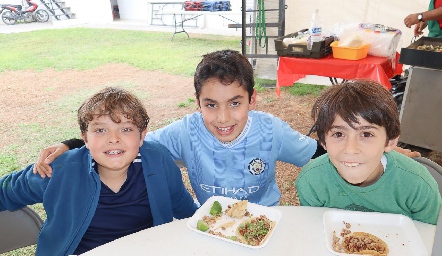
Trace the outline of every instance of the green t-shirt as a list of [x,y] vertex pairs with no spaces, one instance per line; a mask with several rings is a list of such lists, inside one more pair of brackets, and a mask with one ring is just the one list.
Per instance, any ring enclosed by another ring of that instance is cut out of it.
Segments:
[[327,154],[321,156],[311,161],[303,167],[296,181],[296,185],[301,205],[337,208],[348,210],[402,214],[416,220],[432,224],[436,224],[442,200],[439,192],[437,183],[425,167],[412,159],[395,151],[389,153],[385,153],[387,160],[387,165],[384,173],[376,183],[366,187],[361,187],[355,186],[345,181],[339,174],[334,166],[331,162]]
[[[430,37],[434,37],[441,38],[442,36],[442,32],[440,28],[439,24],[437,20],[430,20],[426,22],[428,23],[427,24],[429,32],[428,36]],[[434,8],[434,0],[431,0],[429,6],[428,10],[433,10]]]

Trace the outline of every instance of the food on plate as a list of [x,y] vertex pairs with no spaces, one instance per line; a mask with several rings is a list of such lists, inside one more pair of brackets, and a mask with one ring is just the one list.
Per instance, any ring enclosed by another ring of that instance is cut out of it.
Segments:
[[387,244],[383,240],[376,236],[365,232],[353,232],[353,233],[346,235],[343,239],[342,245],[345,252],[351,254],[366,254],[373,255],[384,256],[388,255],[389,251]]
[[222,214],[222,208],[221,204],[217,201],[214,201],[214,202],[210,210],[210,214],[214,216],[216,216]]
[[234,218],[241,218],[244,216],[245,216],[247,208],[248,200],[243,200],[235,203],[231,206],[229,204],[229,208],[226,210],[226,214],[231,217]]
[[418,50],[432,51],[437,52],[442,52],[442,46],[438,45],[435,46],[431,45],[420,45],[422,46],[418,46],[417,49]]
[[[193,230],[202,232],[207,235],[226,240],[249,247],[259,248],[265,245],[277,223],[280,218],[280,214],[274,216],[277,212],[267,207],[251,204],[246,200],[241,201],[228,198],[221,198],[206,202],[195,214],[188,222],[188,227]],[[247,208],[251,209],[253,213],[249,212]]]
[[243,221],[238,227],[236,232],[238,240],[243,243],[248,245],[257,246],[262,244],[270,233],[276,222],[269,220],[265,215],[261,215],[258,217],[254,217],[250,219]]
[[344,221],[343,223],[345,227],[344,227],[340,233],[342,240],[337,236],[335,231],[333,231],[332,247],[334,251],[341,253],[344,252],[348,254],[359,254],[368,255],[387,256],[389,252],[388,246],[383,240],[376,236],[369,233],[363,232],[353,232],[350,230],[351,224]]
[[197,225],[197,229],[201,231],[206,232],[208,230],[209,230],[210,227],[204,220],[200,219],[199,221],[198,219]]
[[222,224],[219,226],[217,227],[223,230],[227,230],[225,229],[230,228],[235,224],[235,220],[233,220]]

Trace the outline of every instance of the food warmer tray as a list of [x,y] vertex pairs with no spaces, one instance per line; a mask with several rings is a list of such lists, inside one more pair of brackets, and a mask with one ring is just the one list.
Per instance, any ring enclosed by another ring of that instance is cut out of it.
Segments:
[[422,45],[426,45],[441,46],[442,44],[442,38],[421,37],[406,48],[402,48],[400,55],[399,63],[416,66],[442,70],[442,52],[438,52],[422,50],[418,50],[417,47]]

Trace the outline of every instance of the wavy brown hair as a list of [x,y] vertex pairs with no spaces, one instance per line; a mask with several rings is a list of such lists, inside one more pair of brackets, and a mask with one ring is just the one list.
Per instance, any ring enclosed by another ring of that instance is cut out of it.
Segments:
[[112,87],[107,87],[84,101],[78,110],[78,122],[82,134],[86,134],[89,124],[95,117],[99,117],[108,114],[112,121],[119,124],[121,121],[121,115],[130,120],[136,125],[140,132],[146,129],[149,121],[149,116],[148,116],[145,108],[139,99],[131,93],[123,89]]
[[313,130],[317,133],[318,138],[321,143],[325,145],[325,136],[330,129],[337,115],[339,115],[350,127],[354,128],[354,123],[358,123],[357,119],[358,115],[370,123],[385,127],[387,135],[387,141],[397,138],[400,134],[400,123],[397,105],[394,100],[392,95],[385,87],[378,83],[371,80],[350,80],[340,84],[329,87],[318,97],[313,106],[311,116],[314,121],[314,126]]

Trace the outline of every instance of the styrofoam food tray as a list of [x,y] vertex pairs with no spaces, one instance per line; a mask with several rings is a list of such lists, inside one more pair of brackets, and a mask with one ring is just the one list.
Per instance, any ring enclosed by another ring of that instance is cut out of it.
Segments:
[[427,256],[428,252],[412,220],[406,216],[398,214],[394,214],[371,212],[365,212],[341,210],[329,210],[324,213],[323,218],[324,229],[326,245],[329,251],[336,255],[345,256],[350,255],[354,256],[360,254],[348,254],[335,252],[332,247],[333,239],[333,231],[336,231],[336,236],[342,239],[340,233],[345,226],[343,222],[351,223],[350,232],[366,232],[374,235],[385,241],[389,249],[389,256]]
[[[196,232],[232,243],[251,248],[256,249],[264,247],[268,243],[282,216],[282,213],[278,209],[267,207],[252,203],[248,202],[247,210],[253,217],[257,217],[261,215],[265,215],[269,220],[275,221],[275,226],[270,232],[266,239],[261,245],[257,246],[253,246],[241,243],[240,242],[214,235],[207,232],[203,232],[197,229],[197,224],[198,220],[203,218],[203,216],[210,216],[210,210],[214,202],[217,201],[222,205],[223,212],[227,209],[228,205],[232,205],[240,200],[219,196],[213,196],[206,201],[195,213],[187,222],[187,227],[191,230]],[[227,222],[234,220],[235,224],[231,227],[224,230],[220,228],[217,228],[213,231],[222,233],[226,236],[236,236],[235,232],[240,223],[244,220],[249,218],[248,217],[244,217],[240,219],[235,219],[223,214],[220,220],[216,221],[215,228]]]

